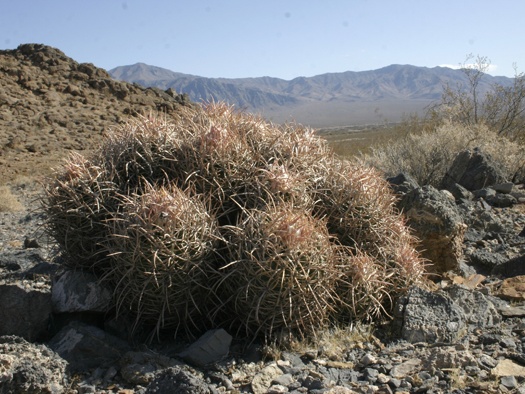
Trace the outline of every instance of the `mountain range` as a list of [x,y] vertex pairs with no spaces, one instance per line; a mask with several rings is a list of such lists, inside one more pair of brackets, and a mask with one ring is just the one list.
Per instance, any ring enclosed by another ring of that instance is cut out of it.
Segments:
[[[164,90],[172,89],[179,93],[186,93],[194,101],[224,101],[251,112],[259,113],[268,119],[276,122],[293,121],[319,128],[338,127],[346,125],[378,124],[399,121],[404,114],[422,113],[427,106],[439,100],[445,85],[456,86],[469,86],[466,74],[462,71],[444,67],[427,68],[410,65],[391,65],[377,70],[354,72],[328,73],[310,77],[299,77],[289,80],[269,77],[247,78],[210,78],[176,72],[143,63],[117,67],[107,72],[115,79]],[[506,86],[512,83],[512,78],[498,77],[485,74],[479,84],[479,92],[486,92],[495,83]]]

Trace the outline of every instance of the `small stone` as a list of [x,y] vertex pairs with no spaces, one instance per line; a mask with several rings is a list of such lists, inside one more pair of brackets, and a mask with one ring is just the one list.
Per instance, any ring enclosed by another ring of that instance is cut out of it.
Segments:
[[33,238],[27,238],[27,236],[24,240],[24,248],[28,249],[29,248],[39,248],[40,246],[40,245],[37,239]]
[[502,183],[494,184],[492,187],[494,190],[500,193],[508,194],[512,192],[514,187],[514,184],[511,182],[504,182],[506,183]]
[[394,366],[390,372],[390,376],[394,378],[403,378],[410,375],[414,374],[420,368],[421,364],[421,359],[414,358],[406,361],[401,364]]
[[378,374],[379,374],[377,370],[372,368],[366,368],[364,372],[365,379],[366,379],[372,383],[374,383],[377,379]]
[[275,385],[280,385],[288,387],[294,380],[293,376],[292,375],[287,373],[279,376],[277,378],[273,379],[272,384]]
[[186,350],[179,354],[185,361],[201,367],[220,361],[228,355],[230,345],[233,337],[227,333],[224,329],[217,329],[215,330],[209,330],[204,334]]
[[266,393],[270,386],[272,382],[278,377],[283,374],[281,369],[275,364],[270,364],[264,368],[257,374],[254,377],[251,384],[252,391],[256,394],[261,394]]
[[499,342],[500,345],[505,348],[516,348],[516,344],[513,339],[508,337],[503,337]]
[[517,387],[518,387],[518,383],[515,377],[513,376],[502,376],[500,381],[502,385],[509,389],[513,389]]
[[289,391],[287,387],[286,386],[278,385],[273,385],[269,387],[269,389],[265,392],[268,394],[277,394],[288,393]]
[[390,377],[382,373],[379,373],[377,376],[377,383],[382,384],[387,384],[391,379]]
[[401,385],[401,380],[396,378],[391,378],[389,382],[389,385],[393,388],[395,389],[400,387]]
[[525,377],[525,367],[522,366],[509,359],[504,359],[499,361],[496,367],[491,370],[491,374],[496,377],[512,376]]
[[369,365],[376,364],[378,363],[377,357],[369,353],[367,353],[361,358],[360,363],[365,367]]
[[77,393],[80,394],[87,394],[96,393],[96,386],[87,384],[81,384],[77,386]]
[[418,374],[419,378],[423,380],[427,380],[432,378],[432,374],[431,376],[428,372],[424,371],[423,371]]

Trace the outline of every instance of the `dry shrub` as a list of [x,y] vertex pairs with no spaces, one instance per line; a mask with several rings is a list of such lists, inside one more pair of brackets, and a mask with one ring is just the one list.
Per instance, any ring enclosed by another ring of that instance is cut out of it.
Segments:
[[379,169],[388,175],[396,175],[401,172],[409,173],[422,185],[428,184],[439,187],[444,175],[458,153],[463,150],[478,147],[483,151],[491,155],[494,160],[499,164],[509,180],[520,181],[525,178],[525,150],[518,142],[514,142],[490,130],[482,124],[467,126],[456,124],[446,121],[434,130],[409,134],[403,138],[386,146],[373,148],[371,154],[363,157],[364,162]]
[[386,182],[375,169],[338,160],[323,141],[311,130],[295,124],[276,126],[256,116],[239,112],[224,104],[212,104],[202,108],[184,108],[173,120],[151,117],[137,119],[113,131],[90,159],[74,154],[47,184],[43,207],[49,217],[48,229],[72,264],[80,268],[95,267],[100,276],[114,284],[117,311],[134,314],[137,325],[154,325],[156,330],[167,329],[197,334],[208,325],[230,324],[248,335],[274,336],[284,330],[305,337],[332,323],[388,315],[396,297],[421,278],[423,266],[413,246],[415,242],[393,205],[394,199]]
[[116,305],[118,310],[130,310],[136,317],[136,323],[155,326],[158,332],[161,328],[176,330],[181,329],[187,332],[202,329],[207,312],[204,308],[210,295],[209,285],[214,275],[214,253],[217,241],[217,230],[215,219],[210,215],[206,206],[201,200],[175,187],[168,188],[160,187],[155,188],[146,184],[141,195],[123,196],[121,218],[112,221],[111,230],[103,243],[112,262],[111,268],[105,275],[105,279],[111,282],[115,290]]

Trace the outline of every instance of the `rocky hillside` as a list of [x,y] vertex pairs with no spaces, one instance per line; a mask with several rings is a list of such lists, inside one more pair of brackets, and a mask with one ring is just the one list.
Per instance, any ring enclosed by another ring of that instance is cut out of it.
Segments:
[[184,96],[167,93],[155,88],[145,88],[125,82],[116,81],[104,70],[87,63],[79,64],[57,49],[37,44],[24,44],[13,50],[0,51],[0,184],[25,176],[32,176],[46,173],[70,150],[88,150],[98,143],[103,133],[111,127],[126,120],[130,116],[160,111],[169,115],[175,114],[180,105],[191,105]]

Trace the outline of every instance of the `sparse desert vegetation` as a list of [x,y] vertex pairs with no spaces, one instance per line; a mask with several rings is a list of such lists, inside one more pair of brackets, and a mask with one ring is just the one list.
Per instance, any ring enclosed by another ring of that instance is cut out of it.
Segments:
[[508,180],[518,182],[525,180],[525,151],[523,147],[525,124],[525,75],[516,73],[513,86],[505,87],[496,84],[487,94],[478,93],[478,86],[489,63],[486,58],[477,57],[475,67],[465,67],[464,71],[469,82],[467,86],[445,86],[443,95],[440,101],[428,107],[425,116],[411,115],[398,124],[371,126],[365,129],[354,127],[332,130],[321,130],[319,134],[328,141],[336,153],[344,157],[353,157],[358,156],[368,164],[380,169],[389,177],[402,172],[412,175],[421,185],[432,185],[439,188],[442,179],[457,154],[462,150],[478,148],[489,155],[499,164]]

